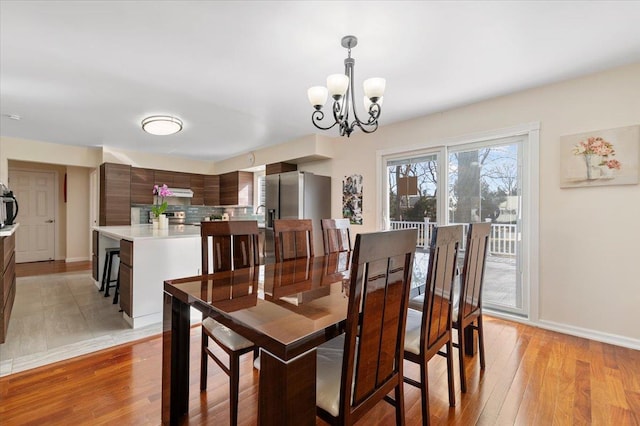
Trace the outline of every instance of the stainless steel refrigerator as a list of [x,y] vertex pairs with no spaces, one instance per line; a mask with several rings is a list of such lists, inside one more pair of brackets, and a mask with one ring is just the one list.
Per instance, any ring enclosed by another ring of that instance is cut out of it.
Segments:
[[314,232],[314,253],[319,255],[324,253],[320,220],[331,217],[331,178],[327,176],[321,176],[308,172],[295,171],[286,173],[266,175],[265,201],[266,205],[265,242],[266,263],[273,263],[275,259],[273,224],[274,219],[312,219]]

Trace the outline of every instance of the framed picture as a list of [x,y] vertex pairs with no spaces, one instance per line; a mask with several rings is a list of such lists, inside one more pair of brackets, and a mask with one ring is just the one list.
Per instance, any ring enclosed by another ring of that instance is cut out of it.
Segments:
[[363,225],[362,209],[363,195],[362,175],[354,174],[353,175],[344,177],[343,184],[343,218],[348,218],[351,224]]
[[637,184],[639,180],[640,146],[640,125],[596,131],[565,136],[560,138],[561,160],[561,188],[630,184]]

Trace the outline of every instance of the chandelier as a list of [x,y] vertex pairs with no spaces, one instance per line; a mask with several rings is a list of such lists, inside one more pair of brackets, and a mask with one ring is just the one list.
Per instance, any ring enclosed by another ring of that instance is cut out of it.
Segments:
[[[308,97],[311,104],[315,109],[312,114],[312,123],[321,130],[329,130],[338,124],[340,131],[340,136],[350,136],[356,126],[366,133],[374,133],[377,129],[386,82],[384,78],[370,78],[364,81],[363,85],[364,91],[364,107],[368,114],[365,120],[361,120],[357,115],[354,101],[353,76],[355,60],[351,56],[351,49],[357,45],[357,37],[350,35],[342,37],[341,45],[348,50],[348,57],[344,60],[345,68],[344,74],[333,74],[327,77],[327,87],[321,86],[315,86],[308,89]],[[321,123],[325,116],[322,109],[327,99],[329,93],[334,101],[332,106],[334,123],[323,128]],[[351,114],[354,120],[349,122]]]

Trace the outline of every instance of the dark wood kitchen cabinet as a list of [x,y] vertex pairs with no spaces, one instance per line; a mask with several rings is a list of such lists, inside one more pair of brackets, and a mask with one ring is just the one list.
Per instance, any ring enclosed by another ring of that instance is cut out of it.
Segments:
[[131,221],[131,215],[130,211],[131,201],[131,190],[130,186],[131,178],[131,166],[127,165],[110,163],[103,163],[100,167],[100,193],[99,226],[124,225],[130,225]]
[[99,233],[97,230],[93,230],[92,233],[92,276],[95,281],[99,281]]
[[253,204],[253,173],[249,172],[237,171],[220,175],[220,205],[242,205],[244,206]]
[[151,169],[131,167],[131,204],[153,204],[153,191],[155,170]]
[[191,200],[191,205],[204,205],[204,198],[205,200],[204,191],[205,184],[204,182],[205,176],[198,174],[190,174],[190,187],[193,192],[193,196]]
[[220,177],[217,175],[204,175],[204,204],[207,206],[215,206],[220,205]]
[[188,189],[191,185],[191,174],[187,173],[178,172],[161,170],[154,170],[154,183],[160,186],[166,184],[170,188],[184,188]]
[[174,182],[173,187],[178,188],[189,189],[191,185],[191,173],[174,172]]
[[122,239],[120,242],[120,261],[119,270],[120,292],[119,299],[120,307],[129,317],[133,316],[132,308],[133,304],[133,291],[132,287],[133,283],[133,243],[134,242]]
[[0,237],[0,329],[0,344],[5,342],[8,325],[15,297],[16,287],[15,258],[15,233],[9,236]]
[[154,170],[154,185],[158,185],[161,186],[166,184],[169,187],[177,187],[174,183],[175,172],[170,171],[158,170]]

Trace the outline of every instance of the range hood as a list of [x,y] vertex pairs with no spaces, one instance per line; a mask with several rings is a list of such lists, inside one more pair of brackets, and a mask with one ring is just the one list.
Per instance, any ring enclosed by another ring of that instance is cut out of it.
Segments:
[[172,197],[187,198],[192,198],[193,196],[193,192],[191,189],[185,188],[169,188],[169,190],[173,194],[168,197]]

